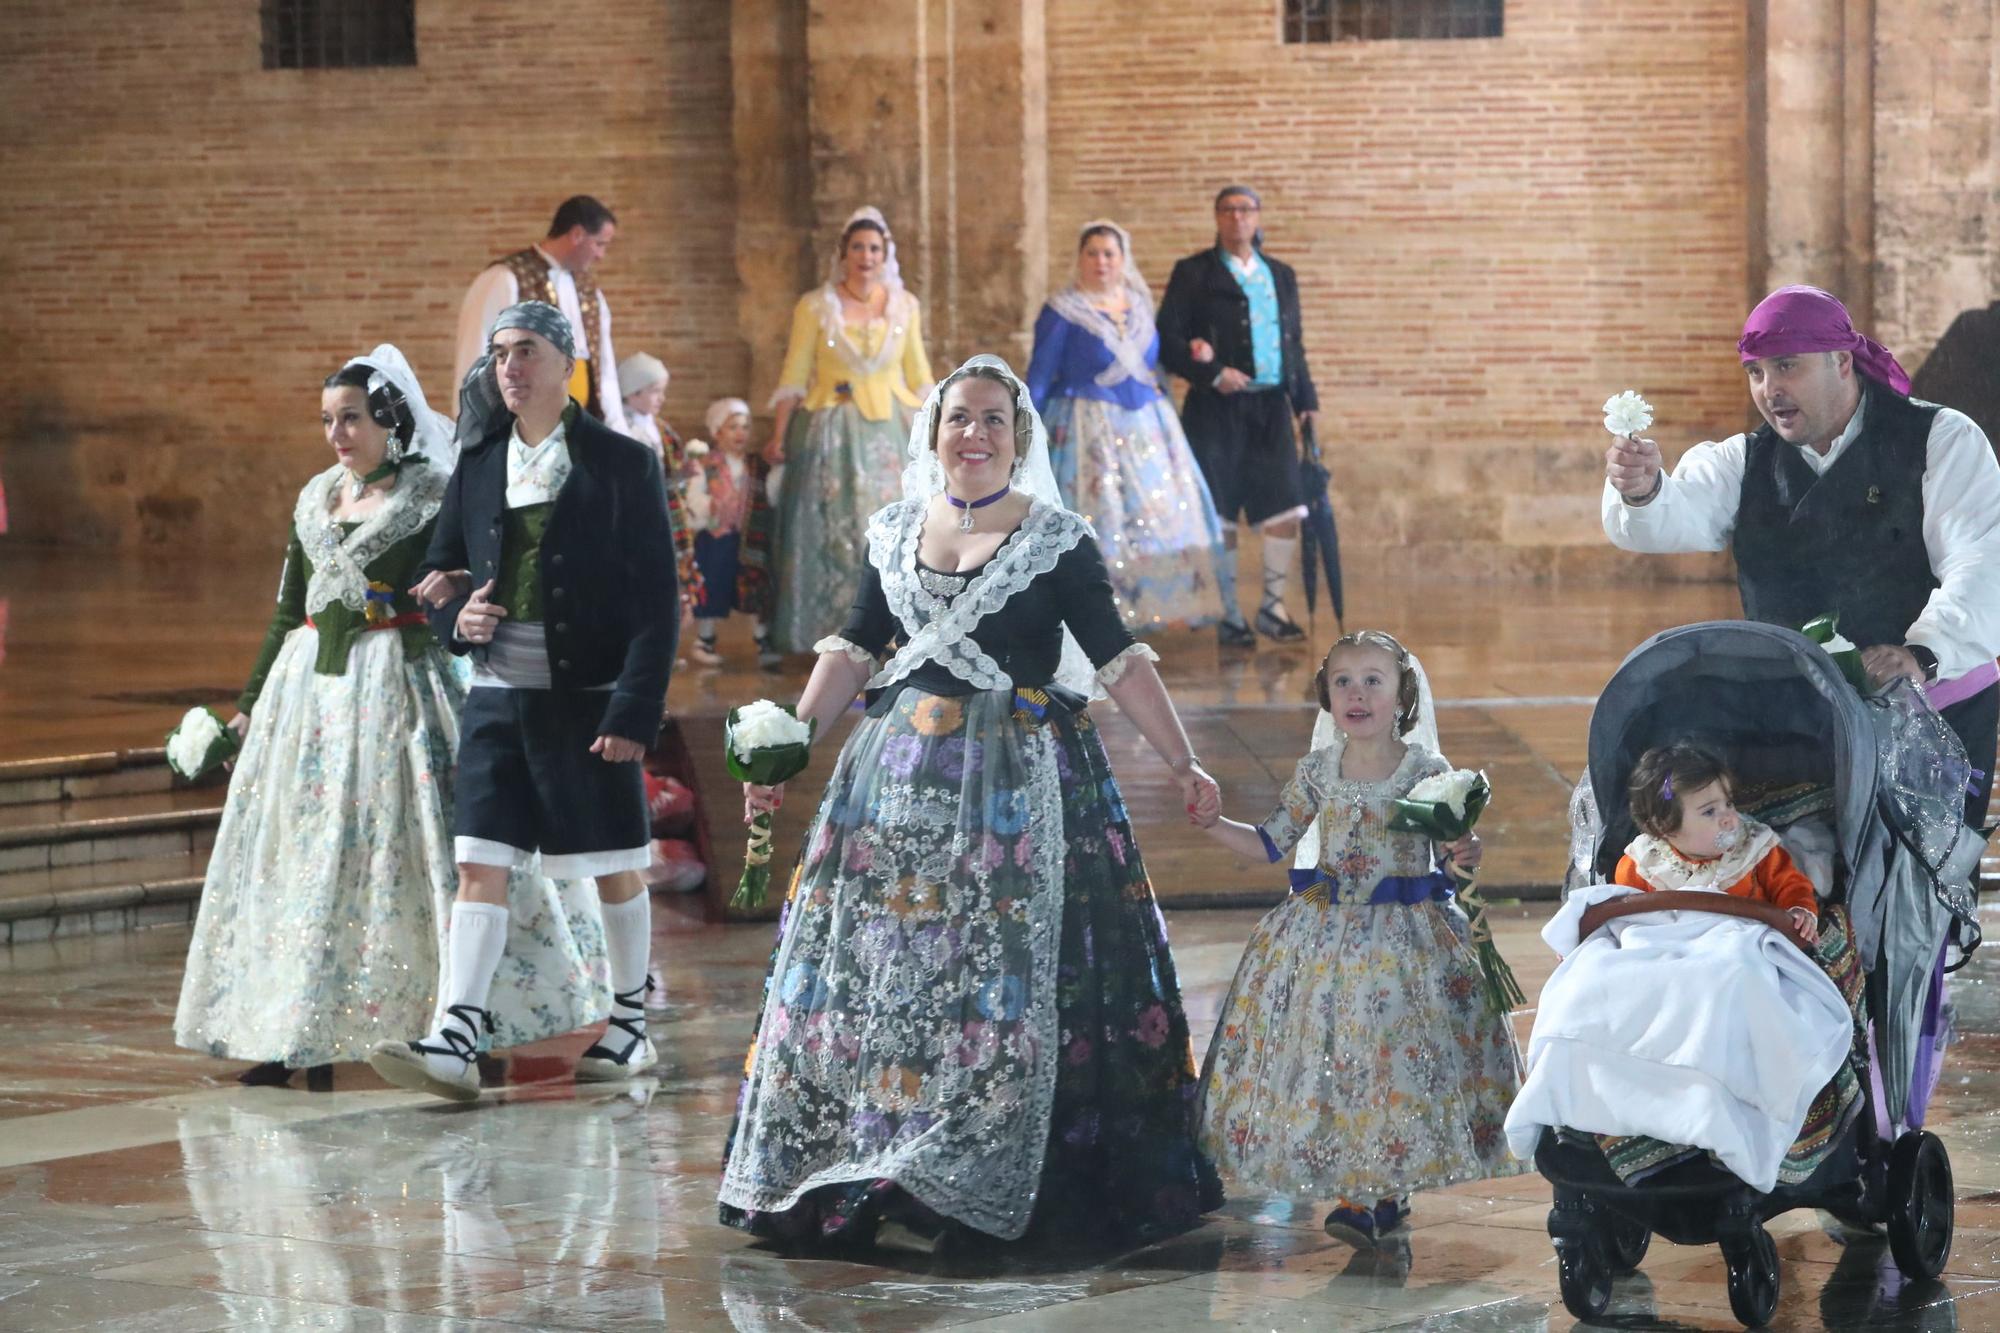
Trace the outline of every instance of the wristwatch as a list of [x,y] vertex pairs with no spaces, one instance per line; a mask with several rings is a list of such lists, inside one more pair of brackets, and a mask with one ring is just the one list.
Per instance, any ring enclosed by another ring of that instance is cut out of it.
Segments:
[[1918,644],[1906,644],[1905,648],[1917,662],[1923,672],[1923,681],[1927,683],[1936,681],[1939,664],[1937,656],[1932,650]]

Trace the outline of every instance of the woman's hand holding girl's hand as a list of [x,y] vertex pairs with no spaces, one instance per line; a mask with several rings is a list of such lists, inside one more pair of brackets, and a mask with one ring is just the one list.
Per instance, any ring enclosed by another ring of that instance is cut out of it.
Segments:
[[1809,909],[1795,906],[1787,911],[1795,926],[1795,933],[1802,943],[1809,946],[1817,944],[1819,934],[1816,914]]
[[1191,823],[1204,828],[1212,827],[1219,818],[1221,807],[1219,784],[1196,763],[1192,763],[1175,775]]
[[745,809],[744,823],[748,826],[758,814],[777,812],[782,803],[784,792],[784,783],[773,786],[763,786],[751,783],[744,783]]
[[250,725],[250,717],[248,713],[237,712],[226,725],[229,730],[234,733],[239,742],[246,738]]
[[1457,867],[1468,872],[1476,871],[1481,861],[1483,844],[1476,831],[1468,831],[1462,838],[1443,845],[1443,851],[1447,859]]
[[1197,363],[1205,364],[1214,361],[1214,353],[1212,345],[1206,339],[1196,338],[1189,341],[1189,349],[1190,359]]

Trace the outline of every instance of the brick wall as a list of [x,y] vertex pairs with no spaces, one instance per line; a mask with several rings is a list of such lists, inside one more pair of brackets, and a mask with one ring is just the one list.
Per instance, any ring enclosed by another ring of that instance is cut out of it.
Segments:
[[[1069,273],[1076,223],[1106,213],[1128,224],[1145,273],[1160,293],[1175,259],[1212,238],[1211,195],[1227,180],[1251,181],[1264,194],[1269,250],[1300,269],[1308,347],[1325,410],[1321,438],[1332,445],[1344,540],[1436,556],[1482,574],[1598,574],[1634,566],[1606,549],[1594,512],[1604,436],[1596,408],[1612,391],[1638,387],[1657,407],[1661,441],[1675,448],[1738,427],[1748,406],[1732,345],[1745,308],[1745,14],[1738,0],[1508,0],[1504,39],[1285,46],[1277,41],[1276,0],[1122,0],[1048,6],[1051,275]],[[1645,561],[1646,571],[1690,570],[1689,562]]]
[[539,238],[560,198],[583,191],[602,197],[620,216],[621,234],[602,270],[621,351],[652,350],[677,370],[666,414],[686,429],[712,395],[739,391],[748,365],[736,325],[729,7],[725,0],[580,0],[558,7],[513,0],[474,5],[418,0],[418,68],[342,71],[263,71],[256,6],[244,0],[35,0],[8,5],[0,61],[0,282],[13,312],[14,353],[0,360],[0,455],[17,539],[115,545],[166,543],[275,552],[297,486],[330,460],[318,436],[317,383],[349,355],[387,339],[403,346],[434,398],[447,398],[456,310],[466,283],[485,260]]

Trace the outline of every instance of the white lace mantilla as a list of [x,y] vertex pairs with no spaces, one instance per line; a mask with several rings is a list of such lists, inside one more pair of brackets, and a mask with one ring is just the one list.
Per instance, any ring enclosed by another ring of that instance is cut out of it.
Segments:
[[935,662],[977,690],[1010,690],[1015,683],[970,636],[977,625],[1040,576],[1047,573],[1090,532],[1084,519],[1069,510],[1035,501],[1023,523],[1004,542],[997,553],[950,604],[931,594],[918,577],[917,548],[923,526],[924,504],[906,499],[886,507],[871,518],[868,528],[869,558],[879,573],[889,607],[905,630],[905,645],[866,685],[877,690],[900,681],[925,664]]
[[1780,843],[1777,834],[1765,824],[1743,818],[1738,845],[1715,860],[1693,861],[1681,855],[1666,839],[1643,833],[1626,848],[1642,878],[1656,890],[1705,890],[1724,891],[1745,877]]
[[330,511],[334,489],[351,476],[345,467],[336,465],[309,481],[301,492],[294,510],[295,531],[312,570],[305,597],[305,614],[315,616],[336,601],[356,612],[366,611],[368,584],[365,568],[391,546],[421,530],[437,516],[448,481],[437,469],[426,466],[404,467],[397,475],[397,482],[381,505],[344,538]]

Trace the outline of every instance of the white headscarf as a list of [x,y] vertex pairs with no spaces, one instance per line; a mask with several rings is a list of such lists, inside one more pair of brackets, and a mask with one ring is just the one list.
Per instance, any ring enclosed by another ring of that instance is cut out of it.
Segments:
[[[1417,681],[1417,723],[1401,738],[1409,745],[1422,747],[1441,755],[1441,744],[1436,721],[1436,705],[1427,674],[1416,654],[1406,648],[1408,664]],[[1318,711],[1309,747],[1314,751],[1330,747],[1343,751],[1348,737],[1339,728],[1331,714],[1323,708]],[[1321,819],[1315,818],[1295,848],[1293,867],[1308,870],[1317,869],[1320,863]]]
[[[945,490],[945,478],[933,445],[943,397],[950,386],[980,370],[995,371],[1012,388],[1017,422],[1025,418],[1029,424],[1026,448],[1019,447],[1020,431],[1016,433],[1018,456],[1011,486],[1031,497],[1038,505],[1057,510],[1065,509],[1050,461],[1047,431],[1025,383],[1001,357],[982,353],[972,357],[933,386],[913,422],[903,479],[903,497],[922,513],[932,498]],[[1068,628],[1064,629],[1061,661],[1054,682],[1088,698],[1101,693],[1094,668]]]
[[429,465],[448,476],[455,467],[458,451],[452,419],[431,410],[415,373],[400,349],[393,344],[383,343],[365,355],[352,358],[343,369],[357,365],[367,366],[371,371],[367,391],[372,394],[385,383],[395,388],[402,396],[414,421],[414,439],[403,442],[402,458],[415,454],[422,456]]
[[1150,352],[1155,330],[1155,310],[1150,291],[1136,263],[1129,234],[1122,226],[1108,219],[1095,219],[1082,225],[1078,234],[1079,266],[1084,239],[1092,232],[1107,229],[1117,236],[1124,258],[1122,281],[1128,295],[1128,314],[1123,324],[1095,305],[1076,280],[1050,297],[1050,306],[1066,320],[1094,333],[1113,355],[1112,363],[1094,378],[1097,386],[1109,388],[1129,380],[1158,383]]

